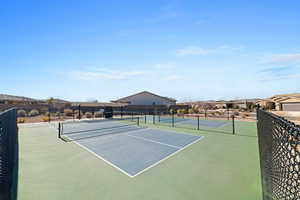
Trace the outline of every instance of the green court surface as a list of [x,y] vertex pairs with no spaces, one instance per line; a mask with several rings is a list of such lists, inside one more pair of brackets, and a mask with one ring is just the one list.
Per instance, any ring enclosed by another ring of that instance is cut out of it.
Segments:
[[19,130],[20,154],[19,188],[18,196],[20,200],[77,200],[81,199],[88,200],[138,200],[142,199],[151,200],[181,200],[185,199],[222,200],[261,200],[261,189],[258,146],[255,123],[247,122],[240,122],[236,124],[240,135],[223,134],[214,132],[179,129],[148,124],[149,127],[184,132],[188,134],[205,136],[202,140],[192,145],[156,166],[133,178],[127,176],[108,164],[72,142],[63,142],[57,138],[57,131],[47,125],[32,127],[21,126]]

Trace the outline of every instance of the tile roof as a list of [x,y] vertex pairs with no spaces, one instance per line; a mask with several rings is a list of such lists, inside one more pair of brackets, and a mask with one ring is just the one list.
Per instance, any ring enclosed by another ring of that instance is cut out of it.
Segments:
[[300,98],[290,98],[288,99],[286,99],[278,102],[282,103],[300,103]]
[[142,94],[146,94],[144,93],[148,94],[164,99],[169,101],[176,102],[176,100],[172,98],[160,96],[150,92],[146,91],[143,91],[138,93],[125,97],[121,98],[117,100],[111,101],[114,102],[126,102],[128,98],[136,96]]

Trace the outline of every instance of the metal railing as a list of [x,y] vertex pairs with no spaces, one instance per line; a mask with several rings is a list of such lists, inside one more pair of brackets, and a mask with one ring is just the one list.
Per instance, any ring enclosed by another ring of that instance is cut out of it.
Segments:
[[297,125],[283,118],[268,112],[258,109],[257,114],[258,124],[257,122],[258,132],[258,137],[260,156],[261,173],[263,194],[263,200],[296,200],[300,199],[300,126]]

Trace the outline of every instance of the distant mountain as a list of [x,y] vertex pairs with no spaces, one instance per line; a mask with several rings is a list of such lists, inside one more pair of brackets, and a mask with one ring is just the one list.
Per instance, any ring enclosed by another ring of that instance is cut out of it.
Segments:
[[24,101],[22,102],[27,101],[32,101],[30,102],[34,101],[38,101],[37,99],[29,98],[30,97],[17,96],[4,94],[0,94],[0,100],[5,101]]
[[183,102],[178,104],[198,104],[211,103],[213,104],[220,103],[218,104],[223,103],[230,103],[245,102],[252,102],[254,103],[262,99],[257,98],[254,98],[250,99],[242,99],[226,100],[207,100],[199,101]]
[[[61,103],[62,104],[71,103],[71,102],[61,99],[56,98],[52,98],[51,102],[52,100],[52,103]],[[49,101],[49,98],[47,99],[41,100],[45,102]]]

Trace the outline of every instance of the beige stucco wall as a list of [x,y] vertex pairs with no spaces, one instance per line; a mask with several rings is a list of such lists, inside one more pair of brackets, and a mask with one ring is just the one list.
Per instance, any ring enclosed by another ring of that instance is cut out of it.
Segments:
[[160,98],[160,97],[145,93],[141,94],[126,98],[126,101],[129,101],[131,105],[154,105],[152,104],[159,105],[175,105],[175,103],[167,100],[168,99]]

